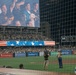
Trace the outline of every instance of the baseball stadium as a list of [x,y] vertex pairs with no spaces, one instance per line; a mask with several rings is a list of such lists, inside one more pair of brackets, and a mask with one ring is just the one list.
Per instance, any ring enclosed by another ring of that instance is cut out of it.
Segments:
[[76,0],[0,0],[0,75],[76,75]]

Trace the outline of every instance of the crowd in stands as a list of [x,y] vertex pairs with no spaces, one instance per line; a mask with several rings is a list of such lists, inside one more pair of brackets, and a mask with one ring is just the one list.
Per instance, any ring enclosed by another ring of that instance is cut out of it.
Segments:
[[[25,33],[14,33],[16,32],[13,33],[9,32],[8,34],[8,31],[5,35],[5,33],[0,33],[0,40],[6,40],[4,41],[15,40],[25,40],[26,41],[30,40],[33,41],[31,40],[38,41],[42,40],[41,41],[43,40],[44,41],[50,41],[52,40],[48,38],[45,36],[40,35],[42,34],[36,34],[38,33],[34,34],[29,33],[31,34]],[[31,52],[37,52],[44,51],[44,48],[46,47],[1,47],[0,49],[0,53],[6,53],[10,52],[8,53],[22,52],[28,52],[26,51]],[[74,45],[73,47],[71,46],[62,45],[61,47],[60,45],[60,49],[67,49],[65,50],[70,49],[68,50],[72,49],[70,50],[76,50],[76,48]],[[59,50],[54,47],[48,47],[46,48],[50,51],[56,51]]]
[[[19,53],[32,52],[43,52],[45,50],[45,46],[43,47],[0,47],[0,54],[3,53]],[[46,47],[49,52],[56,51],[60,50],[57,48],[54,47],[56,46],[52,47],[54,46],[50,47],[52,46],[48,46]],[[68,50],[76,50],[76,47],[71,47],[71,49],[68,45],[67,47],[64,46],[59,49],[61,50],[65,50],[63,49]]]
[[37,34],[25,33],[13,33],[9,32],[11,33],[3,33],[5,34],[1,33],[0,34],[0,40],[6,40],[4,41],[13,40],[37,40],[37,41],[41,40],[46,41],[50,41],[52,39],[50,39],[45,36],[39,35],[41,34]]
[[[36,32],[33,30],[29,30],[25,28],[24,30],[20,31],[20,28],[19,30],[15,29],[10,28],[12,29],[8,28],[8,30],[6,27],[5,32],[3,28],[2,32],[0,29],[1,33],[0,31],[0,42],[1,40],[4,41],[8,41],[12,40],[19,41],[52,41],[52,39],[45,36],[43,36],[41,32]],[[44,51],[44,48],[46,47],[1,47],[0,49],[0,53],[9,53],[22,52],[27,52],[25,51],[32,52],[37,52]],[[53,47],[47,47],[47,50],[48,48],[51,52],[54,48],[55,47],[51,48]]]
[[[0,54],[3,53],[20,53],[23,52],[21,53],[26,52],[43,52],[45,49],[45,47],[1,47],[0,50]],[[55,48],[56,47],[47,46],[48,47],[46,47],[48,51],[49,49],[49,52],[56,51],[60,50]],[[72,50],[76,50],[76,47],[71,47],[70,49],[67,45],[67,47],[62,46],[64,47],[59,49]]]
[[[33,31],[29,30],[31,31],[26,30],[26,29],[23,31],[22,32],[16,29],[6,29],[5,31],[1,30],[3,31],[0,30],[1,31],[0,34],[0,41],[3,40],[1,41],[5,40],[6,41],[14,40],[18,41],[16,40],[21,41],[19,40],[26,41],[30,41],[28,40],[33,41],[52,41],[52,39],[42,35],[42,34],[37,32],[37,33],[34,32],[33,34]],[[37,52],[44,51],[45,46],[43,47],[0,47],[0,53],[9,53],[22,52]],[[67,49],[72,50],[76,50],[76,47],[74,46],[62,45],[61,44],[60,49],[64,49],[69,50]],[[50,46],[46,48],[51,52],[52,51],[58,51],[59,48],[54,47],[56,46],[50,47]]]
[[[0,50],[0,54],[3,53],[20,53],[23,52],[21,53],[26,52],[43,52],[45,49],[45,47],[1,47]],[[46,47],[48,51],[49,49],[50,53],[51,51],[55,51],[54,47],[49,47],[51,46],[47,47]]]
[[66,45],[64,45],[60,47],[61,49],[70,50],[76,50],[76,46]]

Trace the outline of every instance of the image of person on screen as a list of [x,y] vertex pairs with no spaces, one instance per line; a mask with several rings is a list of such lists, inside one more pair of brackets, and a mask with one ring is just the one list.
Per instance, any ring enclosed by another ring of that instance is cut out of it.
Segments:
[[30,15],[30,20],[28,25],[27,26],[31,27],[35,27],[35,16],[32,12]]
[[26,25],[27,23],[30,19],[31,10],[30,12],[31,8],[30,7],[30,3],[26,3],[25,5],[25,9],[24,12],[23,12],[26,17],[25,22],[26,20]]
[[7,26],[7,25],[11,25],[11,24],[14,19],[14,17],[10,11],[10,9],[7,9],[7,7],[4,3],[1,7],[2,14],[1,12],[0,17],[0,25]]
[[11,5],[11,12],[13,13],[14,17],[14,19],[13,24],[14,26],[16,21],[20,21],[22,27],[23,24],[24,25],[25,25],[24,20],[24,16],[22,12],[22,8],[20,7],[24,6],[25,0],[13,0],[12,4]]
[[20,6],[17,2],[14,9],[13,9],[14,21],[18,20],[21,21],[22,14],[21,11]]
[[21,7],[24,5],[25,1],[26,0],[13,0],[11,6],[11,13],[15,7],[16,4],[19,4],[20,8]]
[[13,12],[13,10],[17,1],[18,0],[13,0],[10,7],[10,11]]
[[21,26],[21,25],[20,21],[16,20],[18,21],[15,21],[15,26]]
[[25,0],[19,0],[16,2],[20,5],[21,11],[22,13],[24,9]]
[[26,15],[22,14],[21,19],[20,23],[21,21],[21,26],[27,26],[26,23],[25,19],[26,21]]
[[39,25],[39,4],[38,3],[34,3],[34,8],[32,12],[34,15],[35,13],[35,26],[38,27]]
[[27,23],[27,27],[34,27],[33,23],[30,19]]
[[27,27],[32,27],[32,23],[30,19],[27,23]]
[[0,15],[2,12],[0,7],[0,9]]

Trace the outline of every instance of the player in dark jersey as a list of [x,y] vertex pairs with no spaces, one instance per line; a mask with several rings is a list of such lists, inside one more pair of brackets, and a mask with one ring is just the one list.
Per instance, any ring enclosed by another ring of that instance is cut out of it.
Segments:
[[44,53],[44,61],[45,59],[44,64],[44,69],[46,70],[48,68],[49,60],[48,59],[49,55],[49,51],[45,48]]

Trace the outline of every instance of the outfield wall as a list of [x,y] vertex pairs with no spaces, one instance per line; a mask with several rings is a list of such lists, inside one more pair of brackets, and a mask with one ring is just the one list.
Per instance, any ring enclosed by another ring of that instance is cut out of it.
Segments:
[[[15,53],[1,53],[0,56],[2,58],[6,58],[19,57],[25,57],[38,56],[44,56],[44,52],[19,52]],[[61,50],[62,55],[70,55],[75,54],[76,53],[76,51],[68,50]],[[50,56],[54,56],[52,55],[56,56],[58,53],[59,52],[52,51],[51,53],[50,51]],[[75,53],[74,53],[74,52],[75,52]]]

